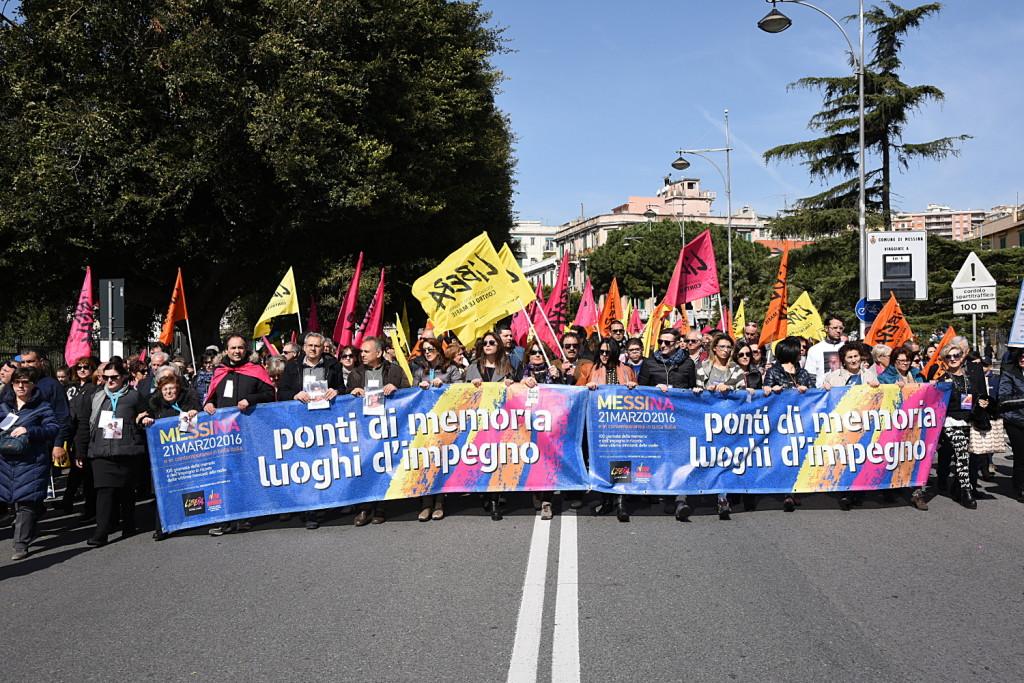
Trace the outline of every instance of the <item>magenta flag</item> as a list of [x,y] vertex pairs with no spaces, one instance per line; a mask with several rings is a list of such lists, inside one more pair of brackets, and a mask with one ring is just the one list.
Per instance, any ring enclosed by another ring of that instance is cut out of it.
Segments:
[[631,313],[627,327],[628,334],[632,337],[641,334],[645,328],[640,316],[639,309],[634,308]]
[[315,297],[311,295],[310,299],[311,299],[308,319],[307,324],[307,332],[313,332],[320,333],[320,327],[317,303]]
[[270,340],[264,335],[262,338],[265,348],[267,349],[270,356],[276,356],[280,355],[280,353]]
[[720,289],[718,280],[717,269],[713,248],[710,230],[705,230],[692,241],[684,247],[681,257],[681,269],[678,263],[676,269],[680,269],[681,277],[676,284],[676,293],[677,304],[680,305],[719,293]]
[[567,250],[563,255],[557,276],[556,283],[553,289],[545,307],[545,313],[556,333],[561,333],[568,321],[569,296],[568,275],[569,262]]
[[361,327],[357,332],[353,343],[357,348],[368,337],[381,337],[383,332],[384,289],[385,285],[385,269],[382,267],[377,290],[366,311]]
[[513,316],[511,323],[511,330],[516,344],[520,346],[525,346],[530,332],[530,328],[528,318],[525,312],[522,309]]
[[598,314],[591,283],[587,277],[585,284],[581,300],[575,316],[574,324],[585,328],[589,328],[598,324]]
[[91,268],[87,267],[84,279],[72,321],[64,352],[65,363],[71,367],[79,358],[92,355],[91,336],[95,321],[94,312],[94,302],[92,288]]
[[339,311],[332,337],[339,346],[352,345],[356,329],[356,308],[358,301],[358,292],[363,262],[363,252],[360,252],[357,261],[353,277]]
[[553,336],[551,328],[549,328],[548,322],[545,318],[544,309],[540,306],[536,306],[533,311],[532,320],[538,339],[549,347],[553,351],[557,353],[560,346],[556,338]]
[[[538,281],[535,294],[536,298],[536,302],[535,303],[543,308],[546,308],[546,306],[543,295],[543,285]],[[532,303],[531,302],[531,306],[536,304]]]

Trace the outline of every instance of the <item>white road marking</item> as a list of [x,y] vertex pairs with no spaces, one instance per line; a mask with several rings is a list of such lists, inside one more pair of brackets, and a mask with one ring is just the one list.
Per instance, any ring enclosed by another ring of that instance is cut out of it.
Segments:
[[561,517],[561,525],[559,547],[559,559],[557,579],[551,681],[561,683],[580,682],[579,630],[578,603],[578,564],[577,519],[575,511],[566,511]]
[[542,521],[539,515],[535,518],[523,588],[522,599],[517,621],[515,639],[507,679],[508,683],[534,683],[537,678],[548,556],[551,521]]

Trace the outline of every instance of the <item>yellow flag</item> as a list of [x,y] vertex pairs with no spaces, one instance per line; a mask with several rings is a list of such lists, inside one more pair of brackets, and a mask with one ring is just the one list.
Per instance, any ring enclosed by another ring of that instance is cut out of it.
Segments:
[[510,291],[513,301],[516,305],[515,311],[518,311],[520,307],[524,307],[535,300],[535,292],[520,267],[507,243],[502,246],[498,254],[502,264],[508,274],[512,286]]
[[394,347],[396,350],[396,355],[399,355],[403,353],[407,355],[411,353],[411,349],[409,346],[406,335],[400,316],[396,312],[396,329],[394,335],[397,339],[397,343]]
[[482,233],[447,257],[442,263],[414,282],[412,292],[422,305],[427,315],[439,330],[481,329],[518,310],[520,305],[509,298],[514,286],[487,234]]
[[[632,306],[630,298],[626,298],[625,303],[623,309],[623,316],[622,323],[627,327],[632,314]],[[627,330],[626,338],[628,339],[631,336]]]
[[400,326],[397,327],[388,333],[390,339],[395,350],[396,361],[405,374],[411,387],[413,381],[413,375],[411,370],[405,352],[401,349],[403,348],[400,331]]
[[744,301],[741,301],[733,321],[732,330],[732,335],[734,340],[739,340],[742,336],[744,327],[746,326],[745,316]]
[[644,355],[649,356],[658,349],[658,340],[663,328],[663,319],[672,311],[672,307],[664,303],[664,301],[657,305],[647,321],[642,337],[644,345]]
[[277,316],[299,313],[298,299],[292,267],[290,267],[261,315],[254,331],[254,338],[258,339],[270,333],[271,329],[270,321]]
[[819,341],[825,338],[825,332],[823,322],[817,310],[814,306],[807,291],[804,291],[788,309],[787,314],[788,324],[786,334]]

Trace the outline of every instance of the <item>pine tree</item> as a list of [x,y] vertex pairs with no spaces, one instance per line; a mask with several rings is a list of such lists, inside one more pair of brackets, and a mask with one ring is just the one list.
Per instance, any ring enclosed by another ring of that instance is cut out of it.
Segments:
[[[905,142],[903,138],[904,128],[911,115],[927,104],[944,101],[944,92],[934,85],[907,85],[898,74],[902,66],[900,56],[907,34],[925,19],[941,10],[941,3],[929,3],[910,9],[905,9],[888,0],[883,8],[876,6],[865,12],[865,20],[875,43],[865,70],[865,144],[867,152],[880,160],[880,167],[865,170],[865,192],[868,211],[882,214],[872,219],[891,229],[892,166],[894,160],[900,169],[907,169],[912,159],[941,160],[959,153],[957,145],[972,136],[957,135],[920,143]],[[842,181],[814,195],[800,199],[795,212],[772,221],[772,231],[779,235],[830,234],[856,223],[858,192],[858,78],[853,75],[838,77],[807,77],[790,84],[790,88],[820,90],[823,95],[823,108],[809,120],[808,128],[823,133],[823,137],[776,146],[763,153],[766,162],[801,158],[813,178],[825,184],[840,176]]]

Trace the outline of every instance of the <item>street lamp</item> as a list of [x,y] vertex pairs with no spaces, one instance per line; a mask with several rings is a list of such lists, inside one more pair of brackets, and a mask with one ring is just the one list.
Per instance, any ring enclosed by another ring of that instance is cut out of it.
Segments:
[[[689,149],[682,149],[677,152],[677,158],[670,166],[679,171],[686,170],[690,165],[689,161],[682,155],[687,154],[700,156],[710,163],[719,173],[724,183],[727,201],[727,226],[728,280],[728,307],[731,316],[733,312],[733,267],[732,250],[733,214],[731,200],[731,158],[730,154],[732,150],[729,122],[728,109],[724,109],[726,140],[726,146],[721,148]],[[719,165],[706,155],[706,153],[724,152],[726,157],[726,171],[724,174]]]
[[[859,244],[859,292],[861,300],[867,298],[866,266],[866,239],[865,155],[864,54],[864,1],[859,0],[858,20],[859,28],[859,52],[854,50],[852,42],[840,23],[828,12],[804,0],[765,0],[772,4],[772,10],[758,22],[758,27],[768,33],[780,33],[790,27],[792,21],[777,9],[776,3],[790,3],[804,6],[816,11],[831,21],[839,30],[847,43],[851,57],[855,65],[855,72],[858,77],[859,158],[858,166],[859,184],[858,218]],[[860,327],[861,338],[864,339],[865,323],[861,320]]]

